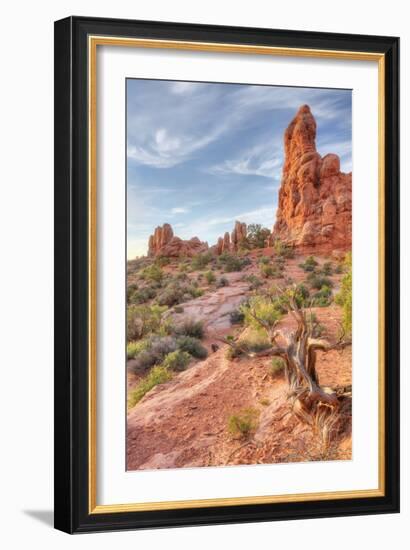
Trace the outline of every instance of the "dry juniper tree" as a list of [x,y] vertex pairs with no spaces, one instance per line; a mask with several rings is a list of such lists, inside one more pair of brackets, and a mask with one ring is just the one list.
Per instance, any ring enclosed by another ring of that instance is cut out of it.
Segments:
[[268,294],[264,299],[270,301],[275,306],[280,307],[282,314],[288,313],[296,321],[296,328],[288,330],[278,329],[279,315],[268,318],[258,314],[258,309],[252,301],[246,306],[248,315],[253,321],[254,326],[258,326],[265,331],[270,343],[270,347],[264,350],[251,352],[241,345],[239,338],[228,338],[223,341],[233,348],[236,354],[242,354],[251,358],[269,356],[281,358],[284,362],[284,369],[285,377],[289,387],[288,398],[292,404],[292,410],[300,420],[308,424],[320,434],[323,450],[328,449],[334,431],[340,419],[340,406],[342,401],[351,394],[351,386],[332,388],[321,386],[316,368],[317,352],[341,349],[351,344],[342,330],[339,339],[331,344],[326,338],[317,337],[318,322],[300,291],[299,287],[295,285],[291,288],[285,289],[276,288],[276,295]]

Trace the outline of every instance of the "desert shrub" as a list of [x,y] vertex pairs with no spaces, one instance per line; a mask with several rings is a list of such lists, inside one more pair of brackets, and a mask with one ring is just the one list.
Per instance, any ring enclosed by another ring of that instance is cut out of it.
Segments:
[[218,261],[218,265],[223,268],[225,272],[234,272],[241,271],[245,266],[250,264],[252,262],[247,258],[241,258],[225,252],[219,256]]
[[342,263],[338,263],[334,268],[334,274],[342,274],[344,271],[343,265]]
[[246,238],[239,243],[239,247],[245,250],[253,249],[258,248],[265,248],[267,239],[270,237],[270,229],[266,228],[259,224],[250,224],[247,228],[247,233]]
[[168,381],[172,378],[172,373],[166,368],[162,366],[155,366],[145,378],[138,384],[136,388],[129,392],[128,401],[128,409],[134,407],[142,398],[149,391],[157,385],[164,383]]
[[[252,331],[245,337],[240,338],[238,342],[233,346],[229,346],[226,351],[226,358],[230,360],[241,356],[245,353],[251,353],[256,352],[263,351],[270,348],[271,344],[267,338],[260,333],[256,331]],[[231,340],[233,344],[233,337],[227,337],[227,341]]]
[[146,347],[134,356],[135,362],[132,368],[133,371],[138,372],[145,370],[153,366],[161,363],[166,355],[176,350],[177,346],[176,339],[169,336],[162,337],[158,336],[154,336],[147,341]]
[[324,263],[320,271],[321,271],[322,274],[328,276],[332,275],[334,270],[333,267],[332,263],[328,261]]
[[204,293],[203,289],[194,287],[190,290],[190,294],[192,298],[196,298],[201,297]]
[[212,254],[209,252],[206,253],[198,254],[194,256],[191,262],[191,267],[193,271],[204,269],[208,265],[212,258]]
[[130,303],[131,298],[136,291],[138,290],[138,285],[134,283],[127,286],[127,303]]
[[178,314],[185,312],[184,311],[184,307],[183,307],[179,305],[175,305],[173,311]]
[[182,272],[175,274],[173,280],[172,278],[172,282],[185,282],[189,281],[189,278],[187,274],[188,273]]
[[320,290],[313,294],[312,299],[312,304],[313,306],[322,307],[326,307],[331,304],[332,300],[332,291],[328,286],[324,285]]
[[217,281],[216,285],[219,289],[220,288],[224,287],[229,286],[229,281],[225,276],[221,276]]
[[127,343],[127,358],[130,359],[134,358],[136,356],[140,353],[145,350],[149,347],[149,342],[146,340],[142,340],[138,341],[135,341]]
[[158,265],[154,264],[152,264],[152,265],[145,268],[141,273],[141,277],[142,279],[151,281],[160,282],[162,281],[164,277],[164,273],[162,269]]
[[232,310],[229,314],[230,319],[230,323],[233,325],[237,324],[241,324],[244,322],[245,316],[243,312],[240,308],[239,308]]
[[243,305],[239,308],[244,315],[244,324],[259,331],[264,329],[257,320],[257,319],[261,320],[263,324],[271,329],[280,318],[283,312],[278,301],[276,301],[264,296],[255,296],[250,298],[248,304]]
[[261,398],[263,399],[260,399],[259,403],[263,406],[269,406],[270,404],[270,403],[269,399],[265,398]]
[[306,272],[311,272],[315,271],[315,270],[318,265],[318,263],[313,256],[308,256],[303,263],[299,264],[299,267],[303,269]]
[[178,349],[188,353],[192,356],[198,359],[204,359],[207,357],[208,353],[205,347],[201,343],[199,339],[189,336],[181,336],[177,338],[177,343]]
[[165,305],[171,307],[180,303],[185,302],[202,295],[202,291],[192,284],[185,284],[185,283],[174,280],[157,294],[157,300],[158,304],[162,306]]
[[204,336],[204,331],[203,322],[199,320],[196,320],[192,318],[185,318],[176,325],[173,329],[174,334],[178,336],[189,336],[200,339]]
[[263,277],[266,278],[274,277],[276,275],[276,271],[272,265],[268,265],[262,264],[260,267],[260,272]]
[[156,264],[160,268],[170,264],[171,262],[170,258],[165,256],[160,256],[155,259],[155,266]]
[[266,256],[263,256],[259,259],[259,263],[264,265],[268,265],[270,262],[270,258]]
[[164,357],[162,364],[163,367],[172,371],[181,371],[185,370],[189,363],[191,359],[191,355],[184,351],[178,349],[172,352],[171,352]]
[[341,285],[340,292],[337,294],[335,299],[337,304],[341,306],[343,310],[343,327],[346,332],[351,333],[352,327],[352,258],[351,253],[348,253],[345,258],[344,265],[346,272],[341,281]]
[[151,299],[155,298],[157,293],[156,289],[152,287],[145,287],[135,291],[130,298],[129,303],[134,304],[142,304],[147,302]]
[[334,287],[333,286],[333,282],[326,276],[316,272],[310,272],[307,278],[307,282],[308,282],[311,288],[319,290],[323,287],[326,286],[330,288]]
[[294,252],[293,248],[289,245],[283,242],[279,239],[276,239],[274,246],[275,251],[278,256],[288,259],[290,259],[294,257]]
[[271,362],[270,369],[270,373],[272,377],[275,377],[284,371],[285,367],[285,362],[282,358],[278,357],[273,357]]
[[162,319],[162,315],[166,310],[168,308],[155,305],[150,306],[142,305],[132,305],[127,308],[127,337],[128,341],[136,340],[151,333],[159,330],[163,321]]
[[244,278],[245,281],[249,283],[249,290],[255,290],[264,284],[263,283],[257,276],[256,276],[252,274],[245,277]]
[[243,409],[236,414],[231,415],[228,420],[228,430],[233,436],[245,438],[249,437],[257,428],[259,423],[259,413],[256,409],[252,408]]
[[211,271],[206,271],[204,275],[206,280],[208,284],[211,284],[215,282],[216,281],[216,277],[214,273]]
[[181,273],[186,273],[188,270],[188,264],[184,262],[183,263],[179,263],[178,267],[178,271]]

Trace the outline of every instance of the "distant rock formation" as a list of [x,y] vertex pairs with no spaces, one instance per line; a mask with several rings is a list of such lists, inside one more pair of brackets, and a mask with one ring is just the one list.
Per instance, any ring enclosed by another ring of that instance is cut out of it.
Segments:
[[156,227],[154,234],[149,237],[148,246],[148,256],[151,257],[161,256],[170,257],[178,257],[185,256],[190,257],[208,250],[208,244],[205,242],[201,242],[198,237],[194,237],[188,240],[184,240],[174,235],[173,230],[170,224],[166,223],[162,226]]
[[225,252],[237,252],[239,248],[241,242],[247,235],[247,227],[246,223],[235,221],[235,225],[232,233],[226,232],[223,237],[219,237],[217,243],[213,249],[214,252],[219,255]]
[[285,131],[284,140],[285,159],[284,163],[275,224],[273,228],[271,243],[277,238],[305,252],[320,252],[327,253],[336,250],[345,250],[351,248],[352,236],[352,173],[347,174],[340,172],[340,158],[335,154],[328,154],[322,158],[316,149],[316,122],[308,105],[303,105]]
[[238,249],[241,242],[241,241],[245,239],[247,235],[247,227],[246,223],[242,223],[238,221],[235,221],[235,225],[233,230],[231,234],[231,244],[232,250],[236,252]]

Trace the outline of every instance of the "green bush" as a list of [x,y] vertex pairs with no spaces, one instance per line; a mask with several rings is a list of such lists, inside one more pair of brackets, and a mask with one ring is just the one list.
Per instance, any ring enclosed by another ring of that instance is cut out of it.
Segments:
[[299,264],[299,267],[303,269],[306,272],[311,272],[315,271],[315,270],[318,265],[318,263],[313,256],[308,256],[303,263]]
[[231,434],[237,436],[244,438],[248,437],[257,429],[259,422],[259,411],[253,408],[247,408],[243,409],[236,414],[231,415],[228,420],[228,429]]
[[131,299],[131,298],[133,295],[138,289],[138,285],[136,284],[131,284],[127,286],[127,303],[130,303]]
[[191,262],[191,267],[193,271],[205,269],[209,263],[212,259],[212,254],[209,252],[200,254],[194,256]]
[[243,312],[240,308],[232,310],[229,314],[231,326],[232,325],[241,324],[244,322],[245,316]]
[[308,276],[307,278],[307,282],[308,282],[311,288],[319,290],[323,287],[326,286],[330,288],[334,287],[333,286],[333,282],[329,278],[325,276],[315,272],[311,272]]
[[216,280],[215,274],[211,271],[206,271],[204,275],[206,280],[209,285],[215,282]]
[[266,256],[263,256],[259,259],[259,263],[264,265],[268,265],[270,262],[270,258]]
[[229,280],[224,276],[222,276],[218,279],[216,287],[220,288],[224,287],[229,286]]
[[190,284],[186,284],[182,282],[174,280],[164,288],[161,291],[157,296],[158,304],[162,306],[165,305],[169,307],[191,300],[192,298],[196,298],[202,295],[203,292],[194,285],[194,283]]
[[343,326],[346,332],[351,333],[352,327],[352,258],[351,253],[348,253],[345,258],[344,265],[346,272],[341,281],[341,285],[340,292],[337,294],[335,299],[337,304],[341,306],[343,310]]
[[141,276],[142,279],[147,280],[158,282],[162,281],[164,277],[164,272],[158,265],[154,264],[148,267],[147,267],[142,271]]
[[191,318],[185,318],[174,327],[173,330],[174,334],[178,336],[189,336],[200,339],[204,337],[204,331],[203,322],[199,320],[195,320]]
[[163,359],[162,366],[172,371],[181,371],[185,370],[189,363],[191,359],[191,355],[184,351],[178,349],[174,351],[167,354]]
[[278,239],[277,238],[274,244],[274,248],[277,255],[283,258],[290,259],[294,257],[294,252],[293,248],[289,245],[285,243],[284,243]]
[[322,307],[326,307],[330,305],[332,301],[332,291],[328,286],[324,285],[319,291],[313,294],[312,299],[312,304],[313,306]]
[[207,357],[208,353],[205,347],[201,343],[199,339],[189,336],[181,336],[177,338],[177,343],[178,349],[188,353],[192,356],[198,359],[204,359]]
[[174,305],[173,311],[178,314],[183,313],[184,311],[184,307],[180,306],[181,305],[176,305],[175,307]]
[[171,262],[170,258],[165,256],[160,256],[155,259],[155,265],[157,265],[159,267],[163,267],[170,264]]
[[255,296],[250,298],[249,303],[241,306],[240,310],[244,315],[244,321],[246,325],[260,331],[264,329],[259,322],[254,318],[256,317],[262,321],[266,325],[271,328],[275,325],[276,322],[280,319],[283,312],[280,307],[280,303],[272,300],[268,297],[260,296]]
[[150,287],[145,287],[138,290],[137,290],[132,294],[130,298],[129,303],[134,304],[143,304],[156,297],[157,292],[154,288]]
[[270,368],[270,373],[272,377],[275,377],[284,371],[285,367],[285,362],[282,358],[278,357],[273,357],[272,360]]
[[262,264],[260,267],[260,270],[261,274],[264,278],[268,278],[273,277],[276,275],[276,271],[273,266],[269,265]]
[[241,258],[225,252],[218,257],[218,265],[226,272],[237,272],[242,270],[245,266],[250,264],[251,260],[248,258]]
[[333,267],[332,263],[328,261],[329,262],[325,262],[320,270],[323,275],[329,276],[333,274]]
[[239,340],[235,346],[229,346],[226,351],[226,359],[233,359],[239,357],[245,353],[249,353],[263,351],[270,348],[271,344],[267,338],[259,333],[254,331]]
[[146,340],[139,340],[141,341],[137,341],[129,342],[127,345],[127,358],[130,359],[134,358],[136,356],[143,351],[145,351],[149,345],[149,342]]
[[129,392],[128,401],[128,409],[134,407],[145,395],[149,391],[157,385],[162,384],[172,379],[172,375],[168,369],[162,366],[155,366],[150,372],[137,386],[135,389]]
[[264,284],[263,283],[257,276],[256,276],[252,274],[245,277],[244,278],[245,281],[249,283],[249,290],[255,290]]
[[263,227],[259,224],[250,224],[247,228],[247,235],[239,244],[240,249],[246,250],[258,248],[265,248],[267,239],[270,237],[270,229]]
[[127,307],[127,337],[128,341],[137,340],[153,332],[156,332],[160,329],[163,322],[162,315],[166,310],[168,308],[155,305],[150,306],[142,305],[132,305]]
[[161,363],[166,355],[176,350],[177,348],[177,343],[175,338],[168,336],[163,337],[159,336],[154,336],[147,340],[146,344],[134,357],[135,360],[132,369],[135,372],[141,372],[157,364]]

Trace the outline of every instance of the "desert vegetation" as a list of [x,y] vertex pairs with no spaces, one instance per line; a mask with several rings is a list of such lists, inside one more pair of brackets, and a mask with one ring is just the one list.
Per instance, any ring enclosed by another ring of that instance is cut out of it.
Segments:
[[213,243],[208,243],[203,234],[186,240],[178,237],[169,223],[157,226],[149,237],[146,255],[127,262],[127,469],[147,469],[352,459],[351,419],[352,374],[351,355],[352,314],[351,206],[351,175],[340,172],[340,159],[332,153],[322,157],[316,150],[316,123],[308,105],[303,105],[284,133],[284,161],[275,223],[271,229],[256,223],[247,224],[239,220]]
[[[150,258],[128,263],[127,312],[127,337],[129,430],[133,430],[134,422],[144,424],[144,411],[165,400],[166,419],[157,422],[167,433],[167,441],[175,434],[174,445],[185,448],[180,465],[248,463],[268,461],[266,448],[278,437],[278,426],[285,430],[286,437],[278,452],[269,457],[269,461],[319,460],[349,457],[351,383],[349,365],[351,322],[351,256],[347,253],[342,261],[321,255],[301,254],[276,241],[270,246],[262,246],[268,237],[266,231],[256,230],[248,241],[233,251],[217,254],[201,253],[190,258]],[[183,445],[178,434],[185,429],[185,423],[174,416],[179,397],[188,394],[189,407],[187,416],[198,434]],[[213,418],[219,432],[211,447],[212,458],[202,456],[200,443],[206,436],[199,430]],[[218,383],[218,403],[212,399],[212,410],[203,402],[200,387]],[[143,462],[131,448],[128,459],[137,467],[150,467],[150,460]],[[240,385],[246,397],[241,399],[232,388]],[[247,378],[255,369],[259,378],[250,384]],[[301,435],[290,435],[293,423]],[[332,357],[333,367],[327,365],[326,354]],[[330,377],[325,371],[333,368],[334,372]],[[158,453],[165,443],[158,441]],[[272,426],[263,438],[267,425]],[[338,377],[338,368],[345,374]]]

